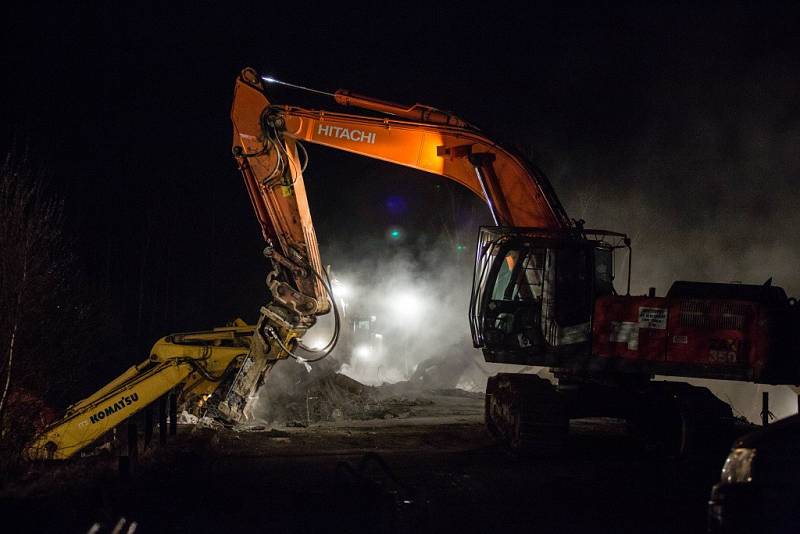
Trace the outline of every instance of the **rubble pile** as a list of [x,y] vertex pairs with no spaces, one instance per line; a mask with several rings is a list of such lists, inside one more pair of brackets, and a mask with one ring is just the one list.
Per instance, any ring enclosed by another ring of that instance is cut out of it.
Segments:
[[276,367],[259,393],[259,398],[253,412],[255,417],[267,424],[276,424],[297,427],[327,421],[407,418],[414,415],[421,408],[431,406],[436,402],[431,397],[436,395],[455,396],[483,396],[453,388],[435,390],[423,389],[421,383],[412,381],[376,386],[368,386],[337,372],[339,367],[333,360],[324,366],[317,366],[309,373],[303,367],[287,365]]

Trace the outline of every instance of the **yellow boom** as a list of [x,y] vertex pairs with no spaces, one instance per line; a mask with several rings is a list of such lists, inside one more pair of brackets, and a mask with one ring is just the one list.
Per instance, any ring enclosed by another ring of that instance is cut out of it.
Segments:
[[[181,387],[183,403],[200,407],[207,397],[219,387],[221,381],[233,372],[247,368],[264,375],[276,361],[288,357],[282,350],[253,343],[256,326],[237,320],[233,326],[218,328],[208,331],[168,335],[156,342],[146,360],[132,367],[98,391],[68,408],[64,417],[44,430],[27,450],[30,459],[67,459],[94,442],[103,435],[177,386]],[[238,408],[224,403],[217,408],[234,412]],[[287,345],[295,333],[283,332]],[[233,379],[229,389],[236,388],[238,381]],[[242,365],[246,359],[251,359],[252,365]],[[249,391],[241,392],[245,397]]]

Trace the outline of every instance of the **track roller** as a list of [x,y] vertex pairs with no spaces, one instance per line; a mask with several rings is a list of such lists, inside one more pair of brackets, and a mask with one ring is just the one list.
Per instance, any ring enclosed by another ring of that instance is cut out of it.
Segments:
[[509,446],[513,451],[528,454],[551,454],[559,451],[564,444],[569,428],[569,421],[564,400],[556,389],[550,382],[535,375],[525,374],[501,373],[488,378],[485,405],[485,422],[488,430],[495,438]]

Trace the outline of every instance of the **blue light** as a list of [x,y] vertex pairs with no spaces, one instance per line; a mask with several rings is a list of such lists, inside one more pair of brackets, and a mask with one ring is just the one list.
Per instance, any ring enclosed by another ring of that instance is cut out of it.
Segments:
[[391,214],[396,215],[400,215],[407,211],[407,203],[406,199],[400,196],[395,195],[387,197],[385,204],[387,209]]

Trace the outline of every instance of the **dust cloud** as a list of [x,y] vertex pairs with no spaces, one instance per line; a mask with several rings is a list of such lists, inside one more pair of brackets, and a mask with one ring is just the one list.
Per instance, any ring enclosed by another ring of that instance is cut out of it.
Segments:
[[[445,239],[430,246],[388,249],[378,244],[374,250],[356,255],[362,259],[343,258],[333,270],[335,279],[334,288],[343,318],[343,331],[339,344],[331,356],[342,363],[340,372],[365,384],[374,385],[412,380],[418,380],[431,387],[459,387],[470,390],[482,390],[486,379],[480,350],[473,347],[468,324],[467,313],[470,296],[474,253],[468,249],[460,250]],[[305,338],[315,344],[327,339],[331,330],[331,317],[324,317]]]
[[[257,418],[266,421],[315,420],[314,407],[320,405],[319,397],[334,398],[343,405],[345,414],[362,413],[370,407],[353,405],[369,403],[368,397],[395,395],[414,397],[424,391],[458,389],[474,392],[484,392],[487,377],[499,372],[530,372],[536,369],[485,363],[480,349],[473,348],[467,315],[472,279],[474,244],[462,250],[445,238],[430,245],[402,247],[387,247],[380,241],[362,245],[358,253],[330,254],[338,260],[332,271],[336,298],[342,318],[340,341],[327,359],[312,365],[310,371],[290,360],[275,366],[260,393],[253,411]],[[333,333],[333,313],[318,318],[317,324],[302,337],[305,345],[324,346]],[[335,378],[334,373],[369,387],[393,384],[400,387],[360,390],[354,383]],[[310,416],[305,413],[307,399],[311,410]],[[328,410],[319,417],[331,418]]]

